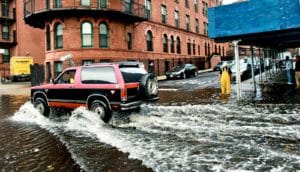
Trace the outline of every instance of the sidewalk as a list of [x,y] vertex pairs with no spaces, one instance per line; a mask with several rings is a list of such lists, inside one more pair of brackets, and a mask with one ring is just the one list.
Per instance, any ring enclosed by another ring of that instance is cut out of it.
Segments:
[[3,83],[0,83],[0,95],[23,95],[30,96],[30,86],[31,88],[30,82],[7,82]]

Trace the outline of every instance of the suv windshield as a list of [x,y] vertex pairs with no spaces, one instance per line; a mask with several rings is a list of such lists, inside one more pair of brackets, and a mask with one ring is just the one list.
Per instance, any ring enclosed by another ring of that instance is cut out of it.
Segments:
[[143,75],[147,74],[146,70],[142,68],[134,67],[121,67],[120,70],[124,79],[125,83],[136,82],[140,82]]
[[83,67],[81,77],[82,83],[87,84],[116,84],[117,82],[116,76],[114,71],[113,67],[108,66],[104,66],[102,67]]

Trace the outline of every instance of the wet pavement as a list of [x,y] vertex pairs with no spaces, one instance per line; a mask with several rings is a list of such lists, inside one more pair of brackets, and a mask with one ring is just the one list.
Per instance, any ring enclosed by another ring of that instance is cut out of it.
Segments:
[[[145,104],[141,107],[141,111],[128,114],[114,114],[112,121],[108,124],[104,124],[96,115],[83,108],[76,109],[71,115],[51,116],[51,120],[45,118],[34,109],[31,103],[27,102],[28,96],[12,95],[0,95],[0,127],[1,131],[0,140],[0,153],[4,159],[0,160],[0,171],[300,171],[300,125],[299,90],[288,94],[275,88],[279,88],[278,84],[274,84],[274,88],[265,90],[258,95],[251,92],[251,81],[244,81],[243,94],[244,101],[236,102],[234,87],[231,97],[225,97],[220,95],[218,76],[217,72],[207,72],[196,77],[180,80],[160,81],[160,99],[158,103]],[[273,96],[278,98],[276,100],[271,98]]]

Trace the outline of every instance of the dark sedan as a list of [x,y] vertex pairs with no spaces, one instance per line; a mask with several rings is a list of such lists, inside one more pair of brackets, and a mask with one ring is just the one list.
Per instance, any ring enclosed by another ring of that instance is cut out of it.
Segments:
[[183,64],[179,65],[166,72],[165,74],[167,78],[167,79],[180,78],[184,79],[188,77],[195,76],[197,76],[197,67],[195,65],[191,64]]

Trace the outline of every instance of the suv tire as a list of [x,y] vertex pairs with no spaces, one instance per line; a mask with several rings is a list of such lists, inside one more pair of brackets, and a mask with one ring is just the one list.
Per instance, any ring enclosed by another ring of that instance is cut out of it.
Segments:
[[50,109],[45,100],[45,99],[39,97],[35,99],[34,102],[34,106],[43,116],[48,117],[50,112]]
[[103,102],[99,100],[95,100],[91,103],[90,110],[91,111],[95,113],[106,123],[108,123],[112,116],[110,111],[108,110],[107,105]]
[[142,90],[141,90],[143,94],[146,98],[151,98],[158,95],[158,83],[156,78],[153,73],[152,75],[151,73],[149,74],[147,74],[142,77],[141,82]]

